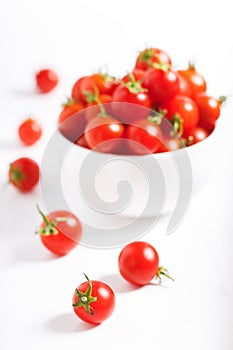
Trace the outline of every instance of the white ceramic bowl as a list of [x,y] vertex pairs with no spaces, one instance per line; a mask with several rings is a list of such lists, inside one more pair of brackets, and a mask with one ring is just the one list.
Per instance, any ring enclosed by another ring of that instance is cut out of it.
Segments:
[[213,133],[205,140],[197,144],[177,151],[139,156],[118,155],[101,153],[81,147],[71,142],[56,129],[45,150],[41,166],[41,187],[42,199],[48,211],[59,209],[70,210],[77,215],[85,226],[83,240],[84,245],[99,247],[116,247],[139,237],[150,229],[162,215],[168,214],[169,223],[167,229],[167,233],[173,232],[182,220],[193,196],[197,195],[210,178],[217,160],[218,138],[220,128],[217,126]]

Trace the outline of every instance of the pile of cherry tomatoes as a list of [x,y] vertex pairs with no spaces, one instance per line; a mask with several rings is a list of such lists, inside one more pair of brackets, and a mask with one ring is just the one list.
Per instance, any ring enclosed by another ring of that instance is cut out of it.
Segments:
[[216,122],[219,117],[221,105],[225,97],[215,98],[206,93],[207,85],[205,79],[190,62],[188,69],[178,70],[173,70],[171,57],[163,50],[156,48],[148,48],[138,54],[133,70],[119,80],[107,74],[98,73],[79,78],[75,83],[72,89],[71,96],[61,112],[58,120],[59,128],[62,134],[73,142],[81,146],[106,153],[129,154],[143,155],[149,153],[157,153],[175,150],[192,145],[203,140],[214,130]]

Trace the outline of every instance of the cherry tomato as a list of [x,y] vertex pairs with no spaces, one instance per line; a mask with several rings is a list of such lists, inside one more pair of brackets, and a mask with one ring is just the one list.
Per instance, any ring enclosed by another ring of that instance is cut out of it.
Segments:
[[105,112],[109,115],[113,114],[112,113],[111,103],[112,101],[112,96],[107,94],[102,94],[98,96],[97,97],[94,93],[93,98],[93,102],[88,103],[85,111],[86,119],[87,123],[88,122],[93,118],[96,117],[100,112],[101,114],[101,104],[104,108]]
[[159,149],[158,153],[168,152],[171,151],[175,151],[180,149],[184,147],[185,145],[179,137],[172,137],[168,138],[165,138],[163,143],[161,143],[161,145]]
[[195,96],[195,101],[197,104],[199,111],[200,116],[200,120],[199,124],[208,130],[211,131],[214,129],[216,120],[219,118],[221,107],[222,102],[225,100],[225,97],[221,97],[217,99],[208,95],[207,93],[203,92],[204,93],[200,93]]
[[61,210],[52,212],[46,216],[37,206],[38,210],[43,219],[42,223],[39,230],[36,233],[40,234],[41,241],[45,247],[53,253],[59,256],[65,255],[77,246],[81,238],[82,232],[82,227],[80,222],[78,218],[74,214],[67,211]]
[[167,65],[171,65],[171,59],[168,54],[164,51],[160,49],[156,48],[148,48],[140,52],[136,60],[135,68],[140,69],[147,70],[147,69],[152,67],[154,63]]
[[85,131],[85,139],[89,147],[96,150],[100,152],[107,153],[115,152],[119,147],[121,142],[121,138],[124,132],[124,126],[117,120],[109,116],[105,115],[100,115],[90,120],[86,126]]
[[198,93],[201,92],[206,91],[206,82],[204,78],[200,73],[196,71],[196,69],[194,65],[190,63],[188,68],[184,70],[178,70],[179,74],[181,75],[190,82],[191,87],[192,91],[192,95],[194,96]]
[[177,92],[178,95],[184,95],[189,97],[192,98],[192,88],[190,83],[189,80],[188,80],[180,74],[178,73],[179,84],[179,88]]
[[196,127],[199,121],[199,111],[197,106],[195,102],[190,98],[186,96],[178,95],[176,95],[171,98],[166,100],[161,104],[161,108],[165,110],[167,110],[166,118],[171,121],[172,121],[175,115],[178,115],[181,119],[182,124],[183,128],[183,132],[185,137],[189,135],[189,133],[192,129]]
[[188,142],[187,145],[189,146],[197,143],[204,140],[205,139],[209,136],[209,132],[205,129],[202,127],[197,127],[191,130],[188,138]]
[[75,83],[72,88],[72,93],[71,91],[72,100],[73,98],[76,102],[80,102],[85,105],[86,103],[86,96],[87,95],[83,94],[83,85],[85,82],[85,81],[89,79],[89,76],[84,76],[80,78],[75,82]]
[[73,309],[76,315],[82,320],[89,323],[94,324],[99,324],[106,320],[113,313],[115,306],[115,295],[112,289],[108,285],[101,281],[90,281],[85,274],[87,281],[82,283],[76,289],[73,295],[72,302]]
[[78,103],[72,104],[72,102],[68,103],[63,108],[63,109],[60,114],[58,120],[58,126],[61,133],[72,142],[76,140],[79,135],[82,135],[86,123],[85,118],[85,114],[84,107],[82,104]]
[[56,73],[53,70],[49,69],[42,69],[44,70],[40,70],[36,75],[36,80],[37,88],[38,88],[40,92],[45,93],[49,92],[55,88],[58,83],[58,77]]
[[79,137],[75,142],[76,145],[77,143],[77,145],[85,148],[90,149],[90,148],[87,143],[85,137],[85,135],[83,135]]
[[42,132],[42,130],[38,122],[35,120],[31,118],[30,118],[21,123],[21,124],[18,129],[19,138],[24,144],[29,146],[34,144],[40,139]]
[[113,94],[113,104],[112,108],[115,115],[124,123],[130,123],[138,119],[144,118],[149,114],[151,106],[152,106],[150,98],[148,93],[146,89],[142,87],[140,82],[135,80],[134,76],[130,74],[130,81],[127,83],[121,83],[116,89]]
[[98,90],[100,94],[107,94],[111,95],[119,84],[119,82],[113,77],[107,74],[98,73],[92,75],[82,83],[82,88],[84,92],[86,91],[90,92],[95,93],[96,89]]
[[40,172],[38,164],[33,160],[29,158],[23,157],[25,158],[20,158],[16,160],[10,164],[8,176],[9,178],[9,182],[22,192],[28,192],[32,190],[37,184],[39,181]]
[[163,137],[162,132],[159,125],[147,119],[139,119],[134,124],[126,126],[125,137],[127,140],[127,145],[128,149],[130,149],[132,154],[142,155],[144,154],[155,153],[159,150],[161,141]]
[[145,75],[144,81],[143,82],[143,86],[147,88],[149,92],[151,99],[152,103],[154,104],[160,103],[164,100],[172,96],[178,92],[179,88],[179,80],[177,72],[176,72],[171,69],[164,70],[162,69],[150,69]]
[[154,279],[158,279],[161,283],[161,275],[164,275],[169,278],[172,279],[169,275],[166,269],[159,267],[159,256],[156,250],[153,246],[146,242],[137,241],[127,244],[122,250],[119,255],[118,260],[118,265],[120,273],[127,281],[133,284],[138,285],[145,285],[150,283]]

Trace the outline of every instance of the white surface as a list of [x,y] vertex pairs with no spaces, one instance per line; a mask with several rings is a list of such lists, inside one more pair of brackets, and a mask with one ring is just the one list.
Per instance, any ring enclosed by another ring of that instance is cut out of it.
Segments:
[[[183,222],[174,234],[165,237],[166,219],[143,238],[157,248],[162,262],[176,279],[175,283],[165,283],[164,287],[147,286],[133,291],[118,275],[117,262],[118,250],[92,250],[81,246],[64,258],[54,259],[43,247],[33,233],[40,220],[35,209],[35,203],[41,202],[39,188],[29,195],[20,194],[6,184],[8,163],[21,155],[30,156],[40,161],[45,145],[55,125],[60,106],[76,78],[106,65],[113,74],[119,75],[133,67],[136,54],[146,44],[163,48],[169,52],[175,63],[184,63],[195,56],[199,70],[205,74],[212,94],[233,94],[233,56],[231,3],[227,1],[165,1],[156,3],[148,0],[143,2],[119,1],[114,4],[110,1],[34,1],[20,1],[6,1],[1,5],[0,20],[1,73],[0,84],[1,101],[0,154],[0,174],[1,198],[0,202],[1,224],[0,266],[1,272],[0,305],[0,348],[4,350],[20,349],[41,350],[89,348],[106,349],[125,348],[127,344],[134,348],[141,348],[147,344],[158,350],[178,349],[183,350],[233,350],[233,317],[232,249],[233,243],[232,229],[233,185],[232,147],[233,113],[232,101],[224,108],[219,126],[222,137],[219,147],[221,152],[214,175],[206,188],[192,203]],[[116,290],[116,309],[111,318],[100,326],[94,328],[79,321],[72,313],[71,300],[74,289],[83,279],[83,270],[93,279],[103,279]],[[27,115],[32,115],[39,119],[44,129],[43,139],[33,147],[25,148],[18,143],[16,134],[17,126]],[[53,67],[61,75],[61,83],[55,91],[45,96],[36,94],[33,90],[33,73],[43,65]]]

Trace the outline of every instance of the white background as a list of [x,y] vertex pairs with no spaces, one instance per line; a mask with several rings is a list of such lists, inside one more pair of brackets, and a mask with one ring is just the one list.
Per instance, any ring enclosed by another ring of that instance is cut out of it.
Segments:
[[[73,349],[82,348],[111,349],[122,347],[140,348],[146,344],[156,349],[163,350],[177,349],[182,350],[233,350],[233,294],[232,271],[233,264],[232,209],[232,182],[233,174],[232,157],[233,107],[231,97],[223,112],[218,124],[220,135],[219,141],[220,157],[216,157],[217,167],[212,178],[199,196],[193,200],[185,219],[172,236],[165,236],[166,218],[143,239],[154,245],[160,254],[161,261],[176,279],[175,283],[166,282],[163,286],[148,286],[135,290],[118,276],[117,259],[120,249],[110,250],[95,250],[80,246],[66,257],[57,259],[44,249],[33,231],[41,222],[35,209],[35,203],[41,203],[39,187],[31,194],[23,195],[7,184],[7,171],[9,163],[20,156],[29,156],[40,162],[45,145],[54,129],[61,104],[69,93],[72,85],[78,77],[106,67],[110,73],[119,76],[132,68],[137,52],[147,45],[162,48],[170,54],[176,67],[184,66],[189,59],[195,59],[198,70],[204,74],[208,83],[208,91],[217,96],[221,94],[231,95],[233,90],[233,73],[232,14],[230,1],[123,1],[47,1],[9,1],[1,2],[0,17],[0,113],[1,117],[0,134],[0,177],[1,195],[0,204],[1,226],[0,264],[1,276],[0,299],[0,349],[5,350],[16,349],[33,350]],[[114,313],[104,324],[94,327],[81,322],[72,312],[71,299],[75,287],[83,281],[83,270],[93,279],[102,279],[111,285],[116,293],[116,308]],[[33,116],[41,122],[45,133],[39,143],[29,148],[22,147],[17,138],[17,126],[26,116]],[[60,76],[60,84],[50,95],[39,95],[34,88],[34,74],[39,68],[48,66],[54,68]]]

